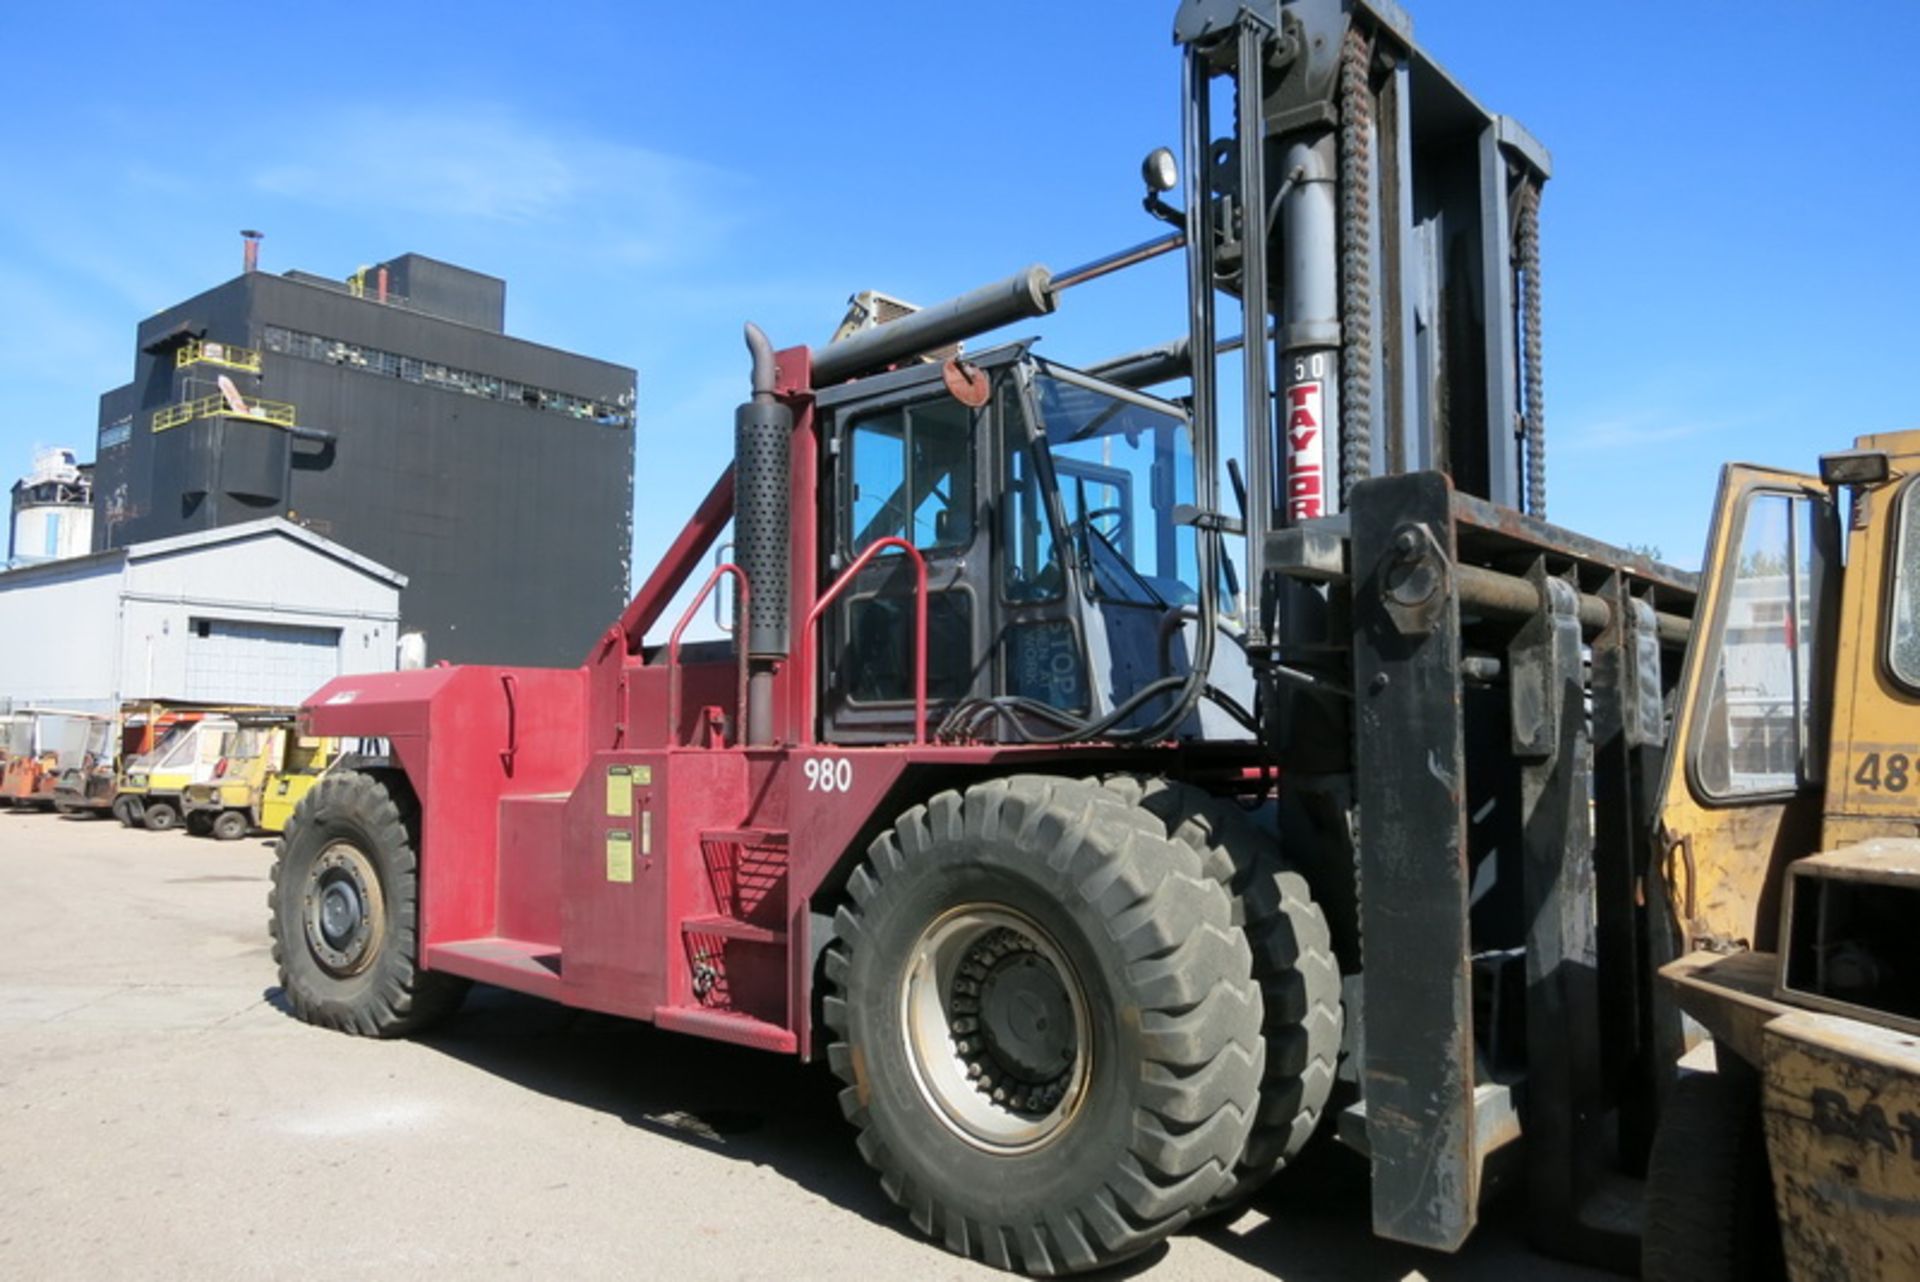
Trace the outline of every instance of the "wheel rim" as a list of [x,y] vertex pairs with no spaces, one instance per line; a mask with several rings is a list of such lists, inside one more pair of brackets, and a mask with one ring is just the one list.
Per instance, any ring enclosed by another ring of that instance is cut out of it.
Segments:
[[324,849],[314,863],[308,877],[303,901],[306,934],[311,952],[323,967],[335,976],[346,977],[363,972],[378,953],[384,933],[383,901],[377,875],[368,857],[350,842],[336,841]]
[[1092,1064],[1088,1002],[1081,981],[1052,939],[1029,918],[1000,906],[973,904],[949,910],[924,929],[911,954],[900,987],[902,1025],[915,1082],[925,1102],[955,1134],[977,1148],[996,1153],[1021,1153],[1048,1143],[1071,1123],[1085,1101]]

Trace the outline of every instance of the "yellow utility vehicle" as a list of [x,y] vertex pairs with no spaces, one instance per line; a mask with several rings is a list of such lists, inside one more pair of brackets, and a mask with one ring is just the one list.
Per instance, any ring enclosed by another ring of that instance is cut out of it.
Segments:
[[256,829],[280,832],[293,807],[322,773],[333,752],[330,740],[297,735],[290,714],[277,714],[269,718],[242,719],[228,735],[212,779],[187,785],[183,793],[183,809],[189,833],[236,841]]
[[296,735],[289,739],[282,767],[268,777],[263,788],[256,817],[256,826],[267,833],[282,833],[296,806],[340,756],[338,740],[325,737]]
[[1674,732],[1659,807],[1663,863],[1648,885],[1672,906],[1679,955],[1661,970],[1681,1008],[1712,1035],[1711,1054],[1689,1053],[1663,1113],[1650,1162],[1642,1273],[1650,1281],[1767,1278],[1920,1279],[1920,846],[1920,430],[1859,438],[1855,449],[1823,457],[1819,478],[1736,464],[1724,472],[1692,645],[1674,709]]
[[121,780],[112,810],[128,826],[141,825],[152,831],[165,831],[177,825],[182,817],[182,796],[188,785],[211,779],[222,757],[226,736],[238,727],[230,716],[208,716],[175,726],[152,751],[130,762]]

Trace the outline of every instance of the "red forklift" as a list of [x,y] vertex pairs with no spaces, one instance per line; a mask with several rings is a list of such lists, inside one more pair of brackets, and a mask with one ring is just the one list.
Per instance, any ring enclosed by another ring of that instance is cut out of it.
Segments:
[[[1178,10],[1184,156],[1149,155],[1145,207],[1168,231],[1064,274],[1038,267],[813,348],[776,346],[750,324],[751,394],[735,415],[735,461],[579,669],[456,667],[336,679],[305,704],[302,732],[384,744],[340,763],[297,807],[275,862],[270,918],[283,989],[300,1018],[354,1034],[403,1036],[448,1015],[474,980],[832,1067],[861,1152],[918,1229],[958,1253],[1037,1275],[1097,1268],[1141,1252],[1191,1220],[1238,1205],[1322,1134],[1368,1155],[1376,1233],[1450,1251],[1474,1228],[1488,1159],[1517,1143],[1536,1241],[1559,1254],[1633,1267],[1632,1197],[1679,1024],[1648,981],[1673,951],[1645,834],[1695,588],[1691,576],[1546,523],[1537,222],[1547,154],[1515,121],[1488,113],[1417,47],[1405,13],[1376,0],[1187,0]],[[1078,370],[1019,340],[961,356],[953,345],[1051,311],[1066,290],[1173,251],[1187,259],[1186,324],[1178,340]],[[734,598],[732,639],[686,642],[688,624],[715,590]],[[713,570],[675,621],[666,611],[731,523],[735,560]],[[1239,349],[1238,394],[1221,387],[1220,355]],[[1220,421],[1239,416],[1238,455],[1223,456]]]

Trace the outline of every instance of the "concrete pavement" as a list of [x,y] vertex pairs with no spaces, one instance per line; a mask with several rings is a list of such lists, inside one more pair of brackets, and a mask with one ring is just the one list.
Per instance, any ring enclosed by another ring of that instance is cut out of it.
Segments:
[[[428,1039],[379,1043],[306,1027],[280,1004],[265,928],[269,846],[125,830],[108,821],[0,811],[0,1278],[290,1278],[428,1275],[463,1278],[980,1278],[1000,1276],[921,1241],[859,1160],[825,1071],[491,990],[476,990],[463,1011]],[[1277,1182],[1238,1220],[1183,1235],[1122,1272],[1159,1281],[1217,1279],[1606,1278],[1529,1255],[1499,1219],[1456,1258],[1378,1244],[1367,1235],[1364,1183],[1353,1165],[1337,1163],[1306,1178]]]

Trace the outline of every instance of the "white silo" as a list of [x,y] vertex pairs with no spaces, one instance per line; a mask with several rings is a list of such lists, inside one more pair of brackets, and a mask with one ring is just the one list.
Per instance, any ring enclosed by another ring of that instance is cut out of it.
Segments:
[[91,503],[92,466],[79,463],[74,449],[54,448],[37,451],[32,471],[13,486],[8,564],[17,566],[82,555],[91,550],[93,513]]

